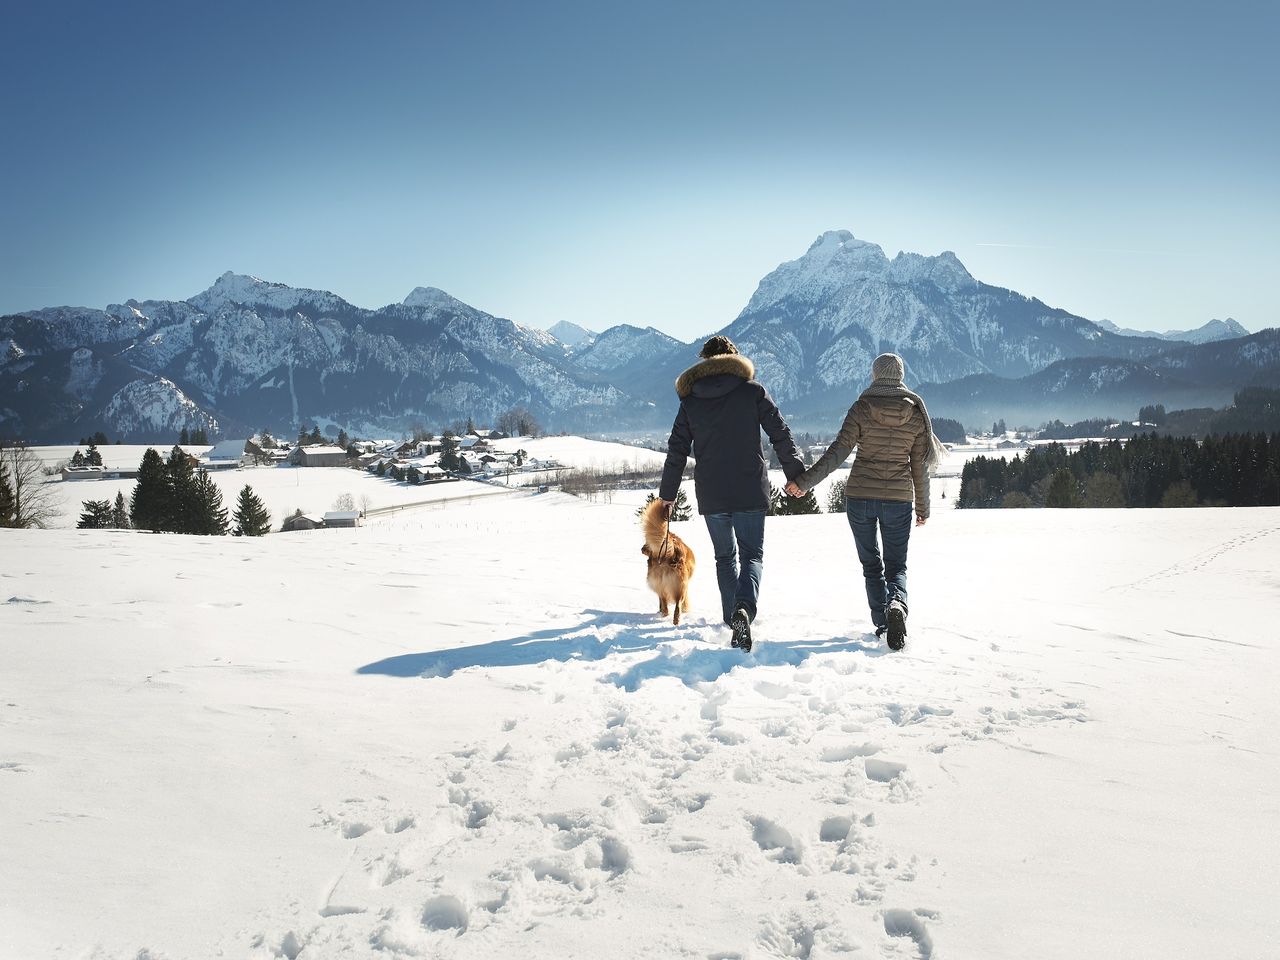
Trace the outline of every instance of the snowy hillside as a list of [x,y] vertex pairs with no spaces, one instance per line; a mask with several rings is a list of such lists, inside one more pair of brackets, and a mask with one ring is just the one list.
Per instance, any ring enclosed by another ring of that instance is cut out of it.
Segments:
[[679,525],[698,556],[690,621],[676,629],[653,614],[631,506],[582,503],[555,494],[506,497],[455,510],[406,512],[361,529],[243,541],[103,532],[0,530],[7,585],[0,597],[0,819],[9,826],[0,885],[0,956],[124,958],[595,957],[1153,958],[1270,956],[1280,932],[1272,901],[1280,873],[1268,839],[1280,830],[1274,750],[1280,658],[1272,622],[1277,509],[945,512],[911,537],[912,634],[906,652],[888,656],[869,631],[847,524],[839,515],[771,519],[756,652],[732,652],[714,617],[714,562],[700,522]]

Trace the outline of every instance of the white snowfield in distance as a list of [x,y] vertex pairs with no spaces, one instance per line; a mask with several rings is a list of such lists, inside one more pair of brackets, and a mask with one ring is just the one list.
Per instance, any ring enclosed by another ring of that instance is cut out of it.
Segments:
[[[285,465],[212,471],[211,476],[222,492],[224,504],[231,513],[241,489],[248,483],[270,511],[274,531],[298,508],[309,514],[329,511],[338,498],[349,493],[357,510],[367,501],[371,510],[426,503],[443,508],[480,497],[505,495],[508,491],[472,480],[418,485],[343,467],[294,467]],[[543,460],[550,458],[567,467],[661,467],[666,455],[642,448],[569,436],[538,438],[513,438],[495,442],[499,451],[525,449],[530,456]],[[51,480],[60,512],[54,523],[56,527],[75,528],[85,500],[113,500],[121,492],[129,503],[136,479]],[[106,445],[99,448],[105,468],[136,470],[146,450],[152,446],[166,459],[174,444]],[[88,447],[64,446],[31,448],[48,467],[70,460],[78,448],[83,454]],[[511,482],[516,485],[555,479],[553,474],[524,473],[512,475]],[[209,447],[185,446],[186,451],[197,457]]]
[[[474,480],[417,486],[343,467],[296,468],[288,465],[219,470],[211,474],[231,511],[242,487],[250,484],[271,513],[273,530],[298,509],[312,515],[330,510],[339,497],[350,494],[357,510],[366,502],[373,511],[399,506],[430,504],[443,508],[484,496],[501,495],[503,491]],[[572,436],[554,436],[538,438],[511,438],[492,442],[497,451],[509,454],[521,449],[538,461],[554,460],[560,467],[593,469],[608,473],[622,470],[661,471],[666,453],[632,445]],[[128,504],[136,479],[51,480],[56,489],[59,514],[53,526],[74,529],[86,499],[113,501],[122,492]],[[960,489],[959,473],[965,461],[977,455],[1010,457],[1021,451],[999,450],[977,445],[949,452],[930,486],[934,510],[954,505]],[[173,444],[113,445],[99,447],[106,469],[136,469],[149,445],[167,458]],[[494,476],[493,481],[515,487],[555,483],[562,470],[530,471]],[[85,453],[87,447],[66,445],[31,448],[50,468],[71,459],[77,449]],[[815,493],[824,511],[830,486],[847,476],[848,463],[820,484]],[[610,494],[614,502],[641,502],[650,490],[640,491],[638,501],[633,490]],[[781,471],[771,471],[771,481],[780,488],[787,482]],[[697,505],[692,481],[682,484],[691,504]],[[187,446],[183,449],[197,457],[209,447]]]
[[1280,654],[1274,623],[1280,509],[945,511],[911,537],[911,633],[906,651],[890,656],[869,632],[860,571],[843,516],[771,518],[755,652],[731,651],[719,617],[712,550],[699,520],[676,525],[698,554],[689,619],[678,628],[660,620],[645,578],[634,505],[523,493],[452,509],[374,518],[364,529],[250,539],[75,531],[1,531],[0,816],[6,831],[0,876],[0,957],[185,958],[800,957],[967,958],[1266,957],[1280,938],[1277,804]]

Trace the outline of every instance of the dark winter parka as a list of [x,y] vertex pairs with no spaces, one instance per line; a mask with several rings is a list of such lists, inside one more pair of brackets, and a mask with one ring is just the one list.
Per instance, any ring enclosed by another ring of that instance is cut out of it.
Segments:
[[680,375],[675,386],[681,403],[668,443],[659,497],[674,501],[688,456],[696,460],[694,479],[699,513],[708,514],[768,509],[770,490],[766,460],[760,434],[763,427],[789,481],[805,471],[788,428],[764,387],[753,379],[754,367],[750,360],[737,353],[706,358]]

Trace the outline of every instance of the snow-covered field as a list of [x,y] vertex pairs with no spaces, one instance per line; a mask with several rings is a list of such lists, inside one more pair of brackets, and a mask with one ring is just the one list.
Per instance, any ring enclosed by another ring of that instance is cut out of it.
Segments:
[[[427,503],[443,508],[462,501],[505,493],[495,483],[517,487],[556,482],[558,471],[513,473],[510,477],[497,476],[488,485],[472,481],[418,486],[345,468],[297,468],[282,466],[216,471],[211,475],[223,493],[224,503],[232,510],[240,489],[248,483],[270,510],[274,529],[297,509],[315,515],[333,509],[338,498],[348,493],[358,508],[365,504],[372,510]],[[498,451],[513,452],[521,448],[537,460],[553,459],[565,467],[597,469],[606,472],[626,469],[660,470],[666,454],[643,448],[573,436],[514,438],[494,442]],[[74,529],[82,510],[83,500],[113,500],[120,491],[128,502],[136,480],[64,481],[52,478],[59,514],[53,526]],[[984,447],[966,447],[947,455],[931,485],[934,509],[952,506],[960,489],[959,470],[974,455],[1011,457],[1015,451],[993,451]],[[136,468],[148,445],[113,445],[100,448],[107,469]],[[77,446],[32,448],[50,467],[70,459]],[[831,484],[847,476],[847,466],[834,473],[814,491],[823,510]],[[614,502],[641,503],[646,492],[627,491],[614,494]],[[772,471],[772,481],[780,487],[787,481],[781,471]],[[694,503],[693,484],[687,483],[686,493]],[[188,451],[196,455],[207,448],[189,447]]]
[[[370,511],[424,502],[441,508],[478,498],[507,495],[505,490],[467,480],[416,486],[348,468],[300,468],[288,466],[262,467],[214,471],[210,474],[222,493],[224,505],[232,514],[240,489],[249,484],[271,512],[272,529],[278,529],[282,521],[297,509],[309,514],[322,514],[334,508],[339,497],[350,494],[357,510],[366,504]],[[60,513],[53,526],[74,529],[81,513],[83,501],[90,499],[114,501],[117,493],[123,493],[127,505],[137,480],[100,480],[66,481],[54,478],[49,481],[53,488]]]
[[632,506],[520,493],[445,511],[408,511],[358,529],[254,540],[68,531],[0,531],[0,815],[5,837],[0,883],[0,956],[123,958],[567,957],[1258,958],[1278,955],[1280,767],[1276,759],[1280,510],[944,511],[911,538],[912,634],[906,652],[888,656],[869,634],[859,571],[843,516],[770,519],[756,652],[732,652],[715,618],[714,561],[700,521],[677,526],[700,556],[690,620],[676,629],[653,614]]

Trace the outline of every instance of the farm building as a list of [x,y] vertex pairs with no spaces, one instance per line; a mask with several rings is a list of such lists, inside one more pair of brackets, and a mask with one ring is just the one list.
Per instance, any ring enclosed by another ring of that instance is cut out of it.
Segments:
[[353,527],[359,526],[360,520],[360,515],[359,511],[332,511],[325,514],[323,520],[323,524],[326,528]]
[[324,527],[324,518],[314,515],[299,514],[286,519],[281,528],[282,532],[290,532],[304,530],[314,530]]
[[303,467],[339,467],[344,465],[346,461],[346,451],[336,446],[317,446],[297,447],[290,457],[290,462]]

